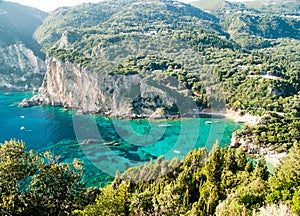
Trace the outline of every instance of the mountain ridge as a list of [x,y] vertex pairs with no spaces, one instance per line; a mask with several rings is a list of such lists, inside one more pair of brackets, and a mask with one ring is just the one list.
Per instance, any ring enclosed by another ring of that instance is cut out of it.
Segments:
[[[280,95],[289,98],[291,94],[281,94],[277,92],[291,90],[292,94],[298,93],[299,85],[289,83],[297,78],[297,64],[293,67],[288,67],[298,56],[291,57],[292,50],[284,50],[287,54],[288,60],[281,62],[281,66],[277,67],[274,61],[277,57],[276,50],[288,44],[295,44],[294,48],[298,50],[296,34],[299,30],[296,24],[293,29],[291,23],[287,23],[284,32],[278,31],[283,25],[280,20],[287,20],[276,15],[261,14],[255,10],[247,12],[247,6],[242,6],[244,11],[240,14],[238,4],[224,2],[236,11],[232,14],[226,14],[220,17],[208,14],[192,6],[176,1],[158,0],[147,2],[137,0],[133,1],[124,0],[119,2],[106,1],[96,4],[86,4],[69,8],[61,8],[53,12],[44,22],[35,33],[36,38],[47,52],[48,63],[62,66],[61,70],[57,68],[66,80],[73,75],[64,65],[69,65],[93,76],[122,77],[133,77],[137,75],[146,79],[152,79],[173,90],[192,99],[199,108],[217,107],[253,110],[253,106],[245,106],[234,101],[239,94],[236,89],[240,90],[254,81],[250,80],[251,76],[259,76],[267,73],[285,77],[276,81],[270,81],[267,85],[273,89],[270,94],[263,92],[262,97],[271,98],[278,101]],[[82,111],[91,112],[118,113],[116,109],[112,111],[108,98],[115,98],[114,89],[108,88],[111,95],[98,92],[97,87],[93,90],[98,96],[92,100],[85,100],[90,96],[81,94],[78,86],[83,86],[79,78],[76,83],[67,83],[55,89],[62,89],[61,93],[57,92],[52,86],[43,85],[43,97],[48,94],[48,103],[80,108],[79,104],[95,108]],[[131,109],[127,110],[128,114],[139,114],[155,112],[159,108],[156,98],[160,95],[152,95],[149,99],[138,96],[130,99],[132,104]],[[143,110],[135,110],[140,101],[151,101],[149,106]],[[259,88],[266,89],[266,85],[259,83]],[[168,76],[175,80],[168,84]],[[72,92],[72,86],[76,87],[77,93]],[[164,108],[169,111],[173,105]],[[273,23],[274,27],[268,27],[269,23]],[[61,102],[59,98],[68,98]],[[280,105],[278,110],[285,110]],[[276,56],[270,60],[269,55]],[[90,85],[87,77],[86,84]],[[49,96],[49,92],[56,93]],[[107,108],[101,110],[102,105]],[[263,52],[269,53],[264,56]],[[55,78],[53,74],[49,77]]]
[[[115,2],[113,1],[105,1],[93,4],[92,3],[79,5],[79,6],[68,8],[60,8],[56,10],[45,20],[43,25],[35,32],[35,38],[43,45],[45,33],[43,32],[50,32],[52,27],[58,35],[58,36],[51,39],[51,35],[47,35],[52,43],[66,30],[70,30],[75,27],[81,26],[81,28],[97,27],[101,27],[100,24],[104,24],[104,27],[113,29],[113,25],[117,25],[118,22],[129,25],[133,31],[138,30],[136,26],[138,22],[143,25],[145,24],[149,25],[160,20],[166,24],[172,25],[172,23],[180,22],[181,19],[184,23],[192,20],[186,20],[193,17],[204,20],[217,20],[217,18],[200,10],[190,6],[190,5],[175,1],[167,0],[163,1],[155,0],[153,1],[127,0]],[[54,26],[49,25],[49,22],[55,22]],[[77,16],[80,12],[83,16]],[[62,31],[61,26],[66,27]],[[93,11],[88,9],[93,7]],[[147,9],[152,13],[147,13]]]

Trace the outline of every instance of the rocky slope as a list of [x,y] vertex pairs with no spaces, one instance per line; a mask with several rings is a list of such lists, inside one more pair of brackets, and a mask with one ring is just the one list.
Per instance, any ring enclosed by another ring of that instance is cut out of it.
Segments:
[[[219,26],[214,24],[215,17],[189,5],[174,1],[156,0],[152,2],[136,0],[132,1],[125,0],[116,2],[101,2],[97,4],[84,4],[76,7],[59,9],[48,17],[35,33],[36,38],[47,52],[47,72],[42,86],[41,95],[31,100],[24,101],[22,106],[27,106],[33,104],[42,104],[61,105],[66,107],[75,108],[84,112],[106,113],[115,116],[151,115],[159,117],[166,115],[189,114],[196,106],[192,98],[197,96],[192,89],[193,85],[190,85],[182,74],[190,72],[197,62],[192,59],[197,57],[197,53],[188,43],[181,40],[185,28],[189,25],[200,33],[215,33],[217,38],[222,36],[226,38]],[[191,76],[194,80],[199,80],[199,75]]]
[[20,106],[41,105],[47,105],[62,106],[68,108],[74,108],[83,113],[98,113],[118,117],[150,117],[157,118],[177,116],[179,111],[183,114],[188,114],[195,106],[192,100],[182,96],[176,91],[179,89],[170,88],[160,84],[158,80],[155,81],[139,74],[128,75],[107,73],[103,74],[96,73],[91,70],[82,68],[79,65],[54,58],[47,58],[47,65],[48,69],[43,82],[41,93],[33,98],[24,100]]
[[46,66],[44,61],[40,58],[34,54],[32,50],[28,48],[22,43],[18,43],[0,48],[0,74],[1,72],[0,81],[0,88],[21,91],[34,90],[40,87],[42,81],[46,70]]
[[33,34],[37,27],[40,25],[47,14],[39,10],[14,3],[1,1],[0,4],[0,66],[0,89],[18,90],[20,91],[37,89],[41,85],[44,74],[46,71],[46,66],[44,62],[45,55],[39,51],[41,47],[33,38]]

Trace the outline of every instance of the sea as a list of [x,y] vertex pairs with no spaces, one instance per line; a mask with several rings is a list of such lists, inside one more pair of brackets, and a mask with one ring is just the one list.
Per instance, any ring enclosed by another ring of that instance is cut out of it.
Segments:
[[31,97],[33,93],[15,92],[0,92],[0,144],[11,139],[21,140],[25,142],[28,150],[32,150],[39,153],[50,151],[57,158],[58,162],[69,163],[76,159],[82,161],[84,165],[83,183],[88,187],[101,187],[112,181],[117,171],[123,172],[128,168],[155,161],[158,157],[162,156],[166,159],[169,160],[175,157],[182,159],[193,149],[204,148],[211,150],[216,142],[225,147],[229,144],[233,132],[242,128],[243,125],[228,119],[212,117],[208,118],[185,118],[173,120],[152,120],[144,119],[134,120],[114,119],[103,116],[91,115],[83,115],[77,114],[75,110],[67,110],[60,107],[45,106],[41,106],[22,108],[18,106],[22,99]]

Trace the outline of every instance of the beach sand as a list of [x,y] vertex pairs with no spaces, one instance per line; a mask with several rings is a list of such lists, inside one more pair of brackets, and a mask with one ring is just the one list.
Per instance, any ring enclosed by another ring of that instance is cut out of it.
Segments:
[[246,114],[240,115],[239,112],[238,112],[231,110],[226,110],[226,112],[211,111],[209,110],[204,110],[198,114],[202,115],[209,115],[218,117],[222,117],[234,120],[236,122],[248,124],[248,125],[253,126],[259,123],[261,117],[248,114]]

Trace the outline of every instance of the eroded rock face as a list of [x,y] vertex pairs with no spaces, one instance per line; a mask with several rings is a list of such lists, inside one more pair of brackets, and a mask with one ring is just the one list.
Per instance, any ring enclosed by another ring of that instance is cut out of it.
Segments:
[[46,71],[46,67],[45,63],[41,58],[37,57],[31,49],[27,48],[24,44],[20,43],[16,43],[7,47],[0,47],[0,88],[4,88],[12,90],[24,91],[36,89],[40,87],[43,79],[43,77]]
[[264,148],[259,146],[256,144],[253,143],[258,143],[255,139],[255,142],[252,138],[245,136],[238,135],[237,131],[236,133],[235,131],[232,135],[230,146],[232,148],[237,148],[241,146],[241,147],[243,150],[245,152],[249,154],[258,154],[262,155],[267,153],[266,152]]
[[43,104],[57,105],[69,108],[74,108],[84,113],[98,113],[105,114],[117,117],[133,117],[138,115],[145,116],[149,116],[154,113],[157,109],[164,109],[165,115],[174,115],[178,114],[177,106],[184,106],[181,110],[185,113],[194,108],[191,100],[183,97],[177,91],[166,86],[148,77],[144,77],[140,74],[128,75],[123,75],[119,74],[94,72],[91,70],[82,68],[78,65],[53,58],[48,58],[46,62],[47,64],[47,71],[42,86],[41,94],[39,97],[43,100],[35,99],[37,102],[43,101]]

